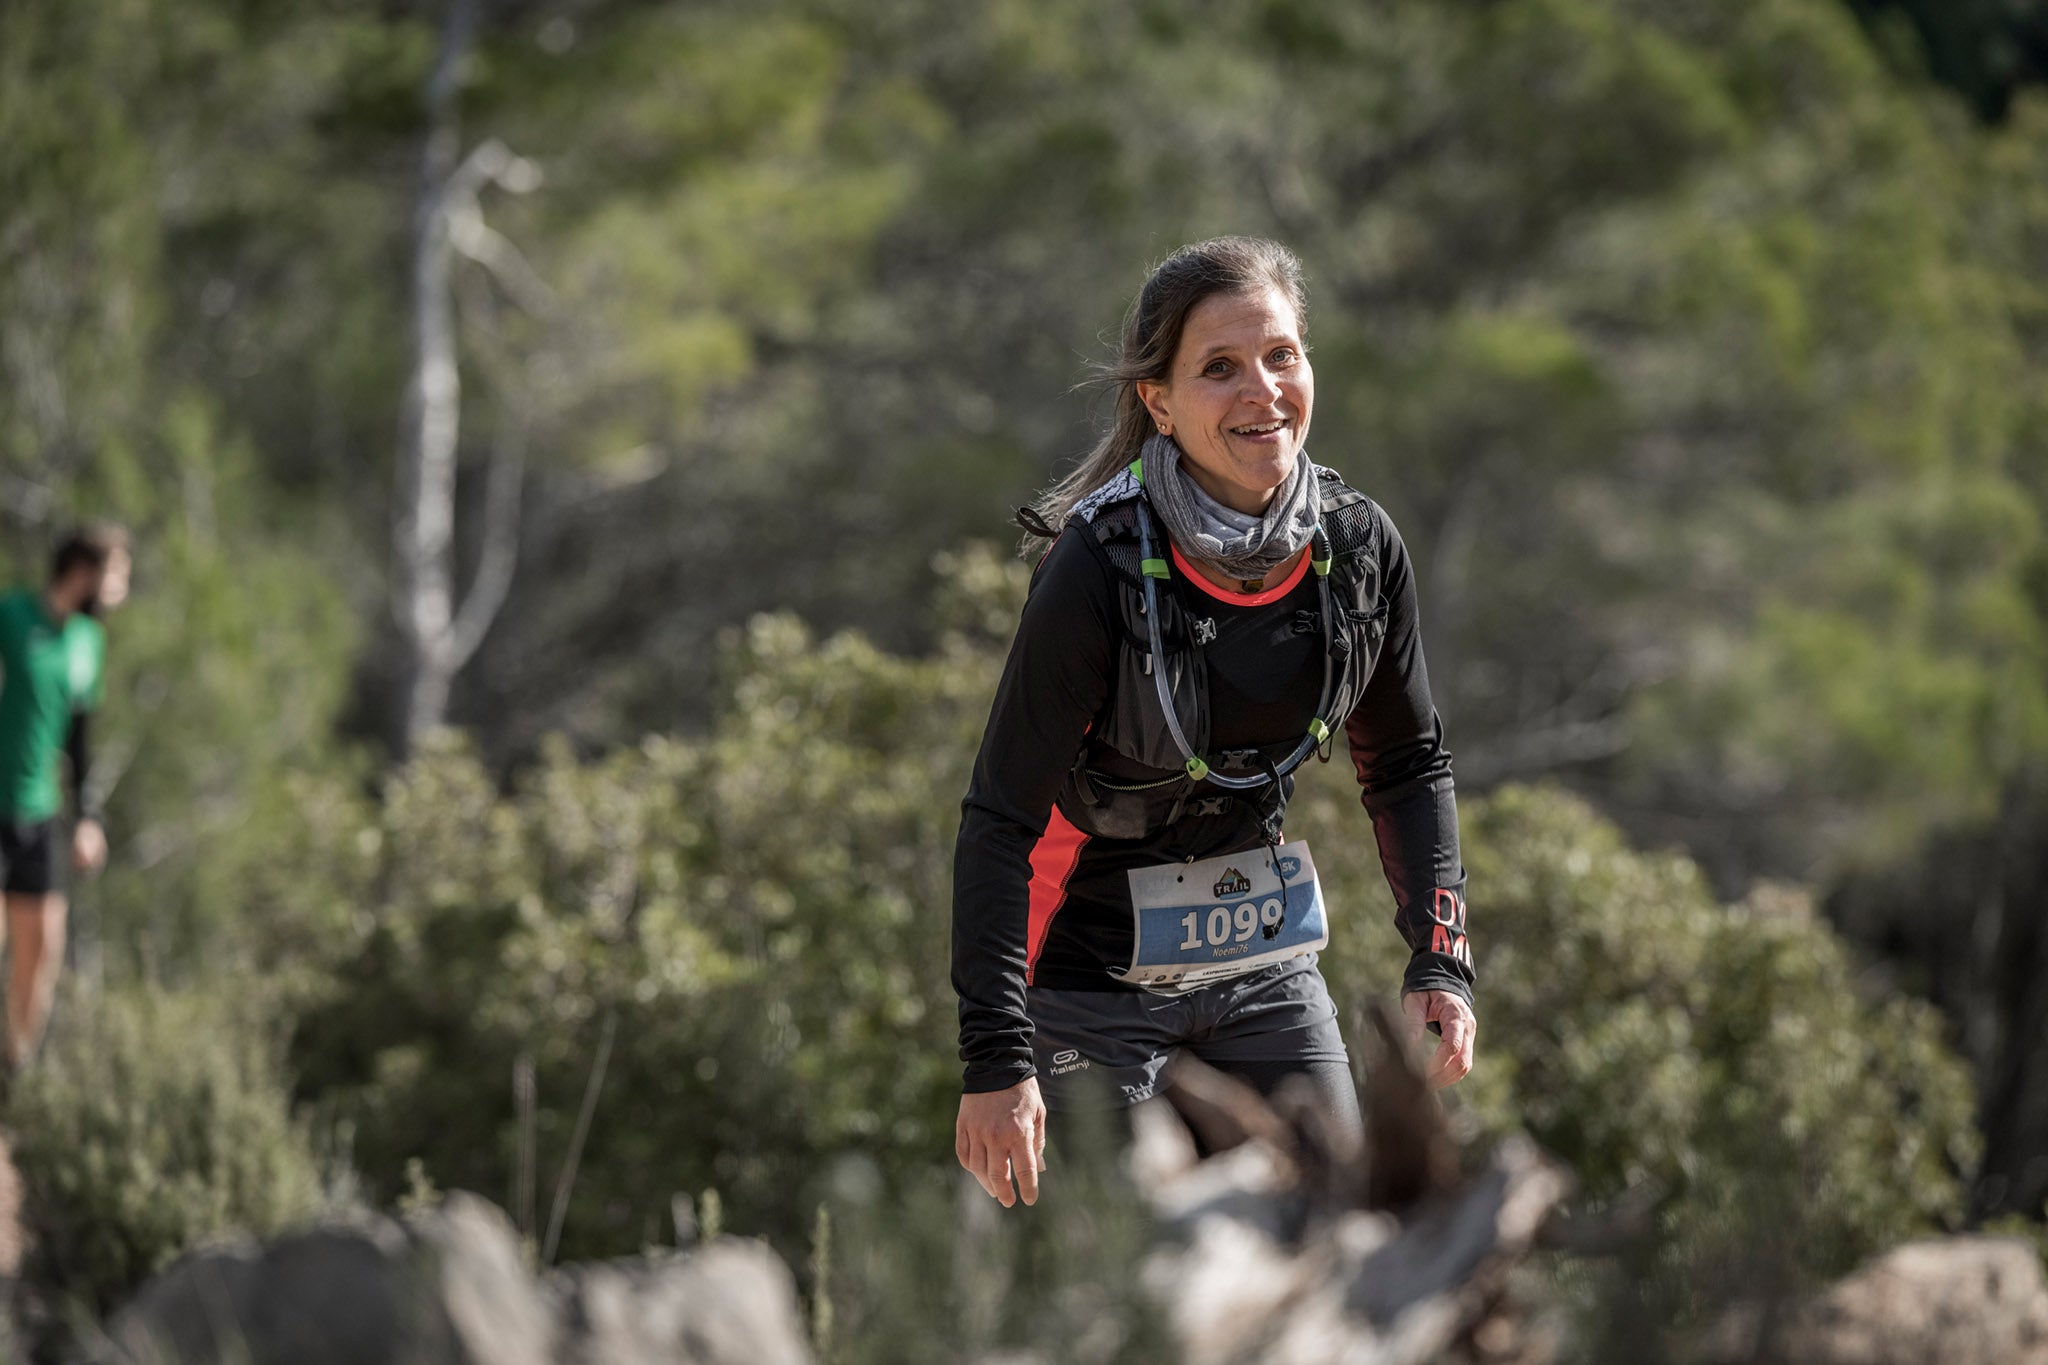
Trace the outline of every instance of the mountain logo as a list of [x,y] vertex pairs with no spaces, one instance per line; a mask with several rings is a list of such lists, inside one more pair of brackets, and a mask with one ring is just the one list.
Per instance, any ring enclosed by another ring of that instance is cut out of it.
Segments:
[[1214,885],[1214,893],[1218,898],[1247,895],[1251,892],[1251,883],[1243,873],[1234,868],[1226,868],[1223,874]]

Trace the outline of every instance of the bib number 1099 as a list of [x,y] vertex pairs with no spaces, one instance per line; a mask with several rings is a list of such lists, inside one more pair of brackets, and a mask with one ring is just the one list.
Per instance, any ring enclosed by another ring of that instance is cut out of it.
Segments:
[[1210,909],[1205,918],[1201,910],[1189,910],[1181,919],[1186,934],[1179,947],[1191,951],[1207,946],[1220,947],[1232,942],[1247,943],[1261,928],[1278,925],[1284,917],[1284,907],[1280,898],[1274,895],[1257,904],[1247,901],[1232,907],[1219,905]]
[[1133,869],[1129,874],[1133,912],[1133,950],[1129,967],[1114,974],[1127,982],[1169,994],[1235,976],[1325,947],[1328,940],[1327,920],[1311,854],[1305,842],[1293,842],[1274,849],[1256,848],[1194,862]]

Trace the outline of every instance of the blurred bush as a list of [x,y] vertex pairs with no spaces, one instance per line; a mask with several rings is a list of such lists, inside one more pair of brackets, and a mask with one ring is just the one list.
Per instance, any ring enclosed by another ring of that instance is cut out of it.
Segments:
[[[990,599],[1015,599],[1018,571],[973,556],[949,563],[951,632],[929,658],[892,658],[852,634],[818,640],[789,618],[760,618],[727,652],[729,699],[715,732],[703,741],[660,740],[587,762],[560,745],[508,792],[457,742],[432,749],[393,777],[379,801],[329,806],[297,898],[320,969],[301,1012],[294,1058],[303,1093],[356,1132],[355,1153],[374,1191],[395,1194],[413,1157],[434,1180],[544,1211],[565,1158],[606,1015],[619,1023],[567,1221],[564,1255],[608,1254],[667,1239],[670,1195],[719,1188],[733,1229],[767,1234],[801,1261],[820,1199],[890,1209],[904,1246],[922,1235],[907,1209],[946,1203],[957,1080],[947,959],[950,861],[960,793],[999,662]],[[1637,1190],[1655,1196],[1652,1234],[1630,1253],[1649,1313],[1681,1320],[1753,1285],[1759,1272],[1789,1286],[1959,1215],[1958,1172],[1975,1160],[1967,1080],[1928,1008],[1860,991],[1844,949],[1796,891],[1723,906],[1687,858],[1637,851],[1589,806],[1552,789],[1509,788],[1464,806],[1481,982],[1481,1064],[1452,1100],[1483,1135],[1524,1127],[1574,1167],[1594,1210]],[[1341,924],[1325,968],[1346,1014],[1395,987],[1402,958],[1369,829],[1342,764],[1307,779],[1288,829],[1313,839]],[[523,1056],[535,1067],[539,1104],[523,1131],[512,1080]],[[887,1321],[888,1277],[869,1276],[870,1319]],[[537,1190],[516,1188],[522,1146],[531,1144]],[[320,908],[320,887],[356,908]]]
[[[1933,1007],[1860,987],[1845,949],[1800,890],[1772,886],[1733,906],[1717,903],[1695,863],[1679,854],[1638,851],[1584,802],[1555,789],[1510,787],[1461,807],[1479,980],[1479,1063],[1453,1099],[1485,1133],[1525,1128],[1577,1171],[1583,1204],[1594,1211],[1629,1197],[1656,1211],[1644,1236],[1628,1242],[1625,1274],[1604,1285],[1579,1273],[1585,1291],[1627,1294],[1650,1320],[1685,1322],[1735,1297],[1787,1293],[1908,1236],[1961,1221],[1962,1181],[1978,1157],[1969,1071],[1949,1049]],[[1397,981],[1399,945],[1370,907],[1392,908],[1345,776],[1317,781],[1289,827],[1312,838],[1335,903],[1366,924],[1340,938],[1324,964],[1342,1008],[1351,1008]]]
[[1055,1127],[1038,1205],[1002,1210],[946,1156],[897,1189],[884,1192],[858,1158],[836,1164],[827,1194],[843,1212],[830,1272],[833,1337],[818,1344],[830,1365],[945,1365],[965,1359],[1031,1359],[1078,1365],[1167,1365],[1182,1358],[1142,1283],[1145,1257],[1158,1235],[1151,1215],[1124,1171],[1108,1115],[1078,1115]]
[[34,1244],[31,1275],[94,1308],[104,1310],[183,1250],[201,1241],[239,1233],[266,1234],[313,1218],[325,1204],[319,1165],[305,1125],[292,1117],[276,1047],[243,1001],[229,995],[122,990],[68,997],[40,1064],[16,1081],[9,1106],[15,1157],[26,1190],[25,1219]]
[[[670,1240],[673,1197],[717,1189],[729,1228],[768,1236],[801,1264],[823,1201],[841,1211],[831,1300],[845,1359],[917,1358],[939,1292],[951,1330],[925,1352],[1030,1344],[1079,1361],[1143,1358],[1130,1267],[1148,1235],[1142,1212],[1115,1198],[1113,1170],[1055,1151],[1047,1207],[989,1225],[960,1217],[950,1135],[958,1088],[948,967],[949,873],[957,810],[1023,572],[988,549],[947,558],[941,643],[925,658],[895,658],[852,634],[819,639],[788,617],[760,617],[725,650],[726,702],[713,732],[584,758],[560,742],[507,788],[460,738],[445,736],[371,792],[338,773],[288,782],[243,892],[251,907],[232,991],[81,996],[14,1103],[22,1164],[50,1277],[102,1304],[195,1239],[307,1217],[322,1199],[308,1130],[344,1133],[370,1196],[388,1201],[424,1179],[503,1200],[539,1248],[590,1086],[598,1097],[566,1205],[562,1257],[614,1254]],[[1607,1335],[1694,1321],[1735,1296],[1791,1288],[1960,1214],[1958,1174],[1975,1160],[1967,1080],[1928,1009],[1860,988],[1841,944],[1791,889],[1721,905],[1689,859],[1637,850],[1587,805],[1554,789],[1506,788],[1463,809],[1481,976],[1479,1069],[1450,1099],[1480,1137],[1525,1127],[1578,1172],[1589,1211],[1642,1198],[1649,1222],[1616,1262],[1560,1265],[1551,1286]],[[1342,763],[1307,773],[1288,830],[1313,840],[1340,926],[1323,966],[1347,1018],[1396,986],[1402,957],[1370,832]],[[266,1017],[291,1026],[290,1072],[310,1114],[291,1119]]]
[[[303,981],[293,1061],[303,1094],[356,1134],[354,1153],[373,1191],[389,1197],[416,1156],[437,1185],[473,1188],[509,1204],[532,1236],[565,1161],[605,1016],[619,1021],[563,1236],[564,1257],[613,1252],[667,1239],[670,1195],[718,1187],[735,1229],[772,1234],[793,1250],[810,1227],[825,1158],[858,1149],[892,1182],[946,1154],[957,1080],[946,933],[952,830],[996,661],[969,633],[955,632],[927,659],[895,659],[852,635],[817,641],[789,617],[762,617],[730,645],[730,702],[714,735],[700,742],[659,739],[586,763],[558,743],[507,794],[462,743],[446,740],[394,775],[376,804],[321,799],[322,823],[296,886],[289,864],[271,869],[282,899],[268,929],[270,960]],[[530,1063],[539,1099],[530,1128],[520,1124],[512,1076]],[[978,575],[1014,595],[1016,574],[983,553]],[[535,1152],[537,1178],[519,1189],[520,1151]]]

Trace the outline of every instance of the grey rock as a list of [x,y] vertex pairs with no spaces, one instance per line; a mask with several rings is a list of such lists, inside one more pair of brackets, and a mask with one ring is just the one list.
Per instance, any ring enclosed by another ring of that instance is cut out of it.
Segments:
[[1971,1235],[1918,1241],[1898,1246],[1802,1305],[1775,1332],[1763,1328],[1763,1315],[1754,1311],[1729,1314],[1711,1335],[1702,1360],[1783,1362],[1801,1365],[1918,1365],[1935,1360],[1945,1365],[2048,1365],[2048,1283],[2035,1247],[2021,1239]]
[[538,1279],[529,1271],[516,1233],[500,1209],[473,1195],[451,1194],[438,1207],[403,1224],[372,1216],[276,1239],[202,1249],[181,1258],[115,1314],[88,1360],[97,1365],[545,1365],[809,1365],[790,1272],[765,1246],[726,1239],[687,1253],[563,1269]]
[[763,1244],[723,1238],[694,1252],[568,1267],[549,1276],[562,1329],[559,1362],[568,1365],[805,1365],[812,1358],[802,1332],[794,1280],[784,1263]]
[[406,1288],[428,1301],[415,1304],[412,1318],[447,1343],[445,1358],[453,1365],[547,1365],[554,1358],[556,1327],[553,1316],[537,1291],[513,1226],[500,1208],[476,1196],[456,1192],[411,1224],[412,1247]]
[[310,1365],[348,1365],[372,1359],[403,1360],[402,1345],[412,1331],[401,1320],[391,1267],[407,1245],[403,1231],[386,1219],[357,1226],[322,1228],[278,1240],[267,1247],[248,1242],[211,1247],[185,1255],[149,1284],[108,1323],[107,1338],[91,1359],[131,1365],[184,1365],[245,1355],[252,1360],[295,1359]]

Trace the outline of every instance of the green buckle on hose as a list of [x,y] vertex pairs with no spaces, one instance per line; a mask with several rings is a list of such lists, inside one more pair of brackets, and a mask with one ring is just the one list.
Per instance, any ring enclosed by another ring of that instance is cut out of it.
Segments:
[[1327,558],[1322,559],[1315,559],[1310,562],[1315,573],[1320,576],[1327,576],[1333,560]]
[[1331,733],[1327,725],[1319,718],[1312,718],[1308,726],[1308,732],[1319,745],[1327,741]]
[[1169,578],[1169,568],[1167,560],[1160,558],[1150,558],[1141,560],[1141,570],[1145,576],[1164,580]]
[[1186,761],[1185,770],[1190,778],[1197,781],[1201,780],[1209,774],[1209,766],[1199,756],[1190,756]]

